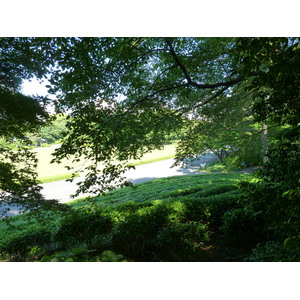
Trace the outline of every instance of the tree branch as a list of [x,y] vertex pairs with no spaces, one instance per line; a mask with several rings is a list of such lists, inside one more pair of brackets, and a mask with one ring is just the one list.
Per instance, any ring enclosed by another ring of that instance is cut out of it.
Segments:
[[238,78],[231,80],[223,82],[221,82],[213,84],[200,84],[192,80],[186,68],[179,58],[175,51],[170,38],[165,38],[165,41],[169,48],[170,53],[178,66],[182,71],[187,81],[188,85],[193,86],[200,89],[208,89],[220,87],[229,87],[240,82],[244,80],[243,78]]
[[[195,105],[193,108],[196,109],[205,105],[206,104],[207,104],[212,101],[219,96],[226,90],[230,87],[225,87],[221,89],[216,93],[203,102],[201,102]],[[190,108],[186,107],[182,107],[175,111],[177,112],[179,112],[181,111],[180,115],[181,115],[187,112]]]
[[174,48],[170,39],[171,38],[165,38],[165,42],[166,42],[169,48],[171,54],[176,63],[182,71],[184,73],[185,77],[187,80],[188,84],[192,84],[192,80],[187,70],[184,65],[183,65],[179,59],[179,58],[175,52]]

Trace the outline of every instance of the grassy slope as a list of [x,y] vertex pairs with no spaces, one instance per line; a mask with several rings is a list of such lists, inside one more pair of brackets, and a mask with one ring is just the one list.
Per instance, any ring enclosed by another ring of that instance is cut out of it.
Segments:
[[[38,176],[41,183],[44,183],[53,181],[62,180],[70,178],[71,174],[67,172],[65,166],[67,165],[75,168],[79,170],[85,162],[83,160],[79,162],[73,163],[71,159],[64,159],[61,164],[52,164],[50,163],[53,158],[52,154],[55,148],[51,147],[45,147],[43,148],[36,148],[32,151],[36,152],[39,161],[37,169]],[[171,158],[175,156],[175,149],[176,145],[167,145],[161,150],[155,150],[150,153],[145,154],[141,160],[132,160],[128,162],[136,166],[139,165],[153,162],[166,159]]]
[[[97,199],[96,203],[101,206],[104,205],[113,205],[123,203],[127,201],[133,201],[138,202],[171,199],[179,196],[186,195],[192,196],[200,191],[211,189],[217,186],[222,185],[235,184],[241,180],[249,178],[251,177],[247,174],[241,174],[237,173],[233,174],[230,173],[226,174],[208,174],[194,175],[176,176],[165,178],[157,179],[139,184],[135,185],[135,188],[128,187],[116,190],[99,197]],[[67,203],[74,207],[81,207],[88,204],[88,200],[82,199],[78,199]]]
[[[112,208],[127,201],[142,202],[146,201],[167,200],[174,199],[179,196],[184,195],[188,195],[192,197],[198,192],[211,189],[213,192],[213,189],[221,184],[227,185],[235,184],[241,180],[246,180],[252,177],[247,174],[242,174],[236,173],[234,174],[228,173],[226,174],[209,174],[177,176],[158,179],[134,185],[134,188],[128,187],[112,191],[104,195],[97,197],[95,197],[92,205],[103,206],[111,206]],[[82,208],[90,204],[90,200],[83,198],[85,199],[76,199],[65,204],[75,208]],[[26,226],[27,221],[21,216],[12,217],[14,225],[19,225]],[[6,224],[2,221],[0,221],[0,232],[7,228]],[[55,218],[59,218],[59,216],[54,215]],[[218,195],[223,193],[217,192]]]

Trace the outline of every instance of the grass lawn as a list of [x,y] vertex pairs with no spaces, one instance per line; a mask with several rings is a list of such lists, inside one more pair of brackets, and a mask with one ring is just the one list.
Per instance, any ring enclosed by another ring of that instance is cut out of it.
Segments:
[[[71,159],[67,160],[67,159],[62,160],[61,164],[54,163],[52,164],[50,163],[53,158],[52,154],[55,148],[53,147],[42,147],[31,150],[35,152],[39,161],[37,169],[38,176],[41,183],[44,183],[53,181],[62,180],[70,178],[71,173],[66,170],[65,166],[69,166],[74,167],[78,170],[87,162],[83,161],[73,163]],[[155,150],[150,153],[145,154],[141,160],[132,160],[128,162],[136,166],[143,164],[149,163],[174,157],[176,145],[172,144],[173,145],[167,145],[161,150]]]
[[[43,177],[38,178],[38,182],[42,184],[43,183],[53,182],[55,181],[64,180],[72,178],[72,173],[69,173],[65,174],[55,175]],[[79,175],[78,175],[74,177],[79,177]]]

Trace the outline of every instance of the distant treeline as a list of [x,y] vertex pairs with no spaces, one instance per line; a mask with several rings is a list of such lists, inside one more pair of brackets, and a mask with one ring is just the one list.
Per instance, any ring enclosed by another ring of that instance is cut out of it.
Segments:
[[53,116],[52,121],[47,125],[42,127],[34,133],[30,133],[26,134],[26,139],[21,140],[15,138],[10,141],[5,141],[4,139],[0,139],[0,145],[6,146],[12,149],[17,148],[20,146],[31,146],[36,147],[45,146],[51,144],[59,143],[62,138],[63,138],[66,124],[66,115],[62,114],[58,114]]

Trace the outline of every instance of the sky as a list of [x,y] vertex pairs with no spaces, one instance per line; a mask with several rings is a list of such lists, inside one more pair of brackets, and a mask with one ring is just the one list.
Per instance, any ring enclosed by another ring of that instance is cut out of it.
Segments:
[[[42,83],[35,77],[30,80],[24,80],[21,86],[21,92],[25,95],[30,96],[34,95],[43,96],[49,96],[47,97],[54,100],[55,98],[55,96],[51,95],[48,94],[46,86],[47,85],[50,83],[48,81],[44,79],[44,81]],[[55,112],[54,106],[52,104],[48,104],[47,109],[50,114],[54,114]]]
[[31,79],[33,80],[24,80],[22,86],[22,93],[29,96],[37,94],[41,96],[45,96],[49,93],[47,93],[47,89],[45,85],[49,84],[48,83],[47,81],[44,81],[44,83],[40,83],[36,78]]

